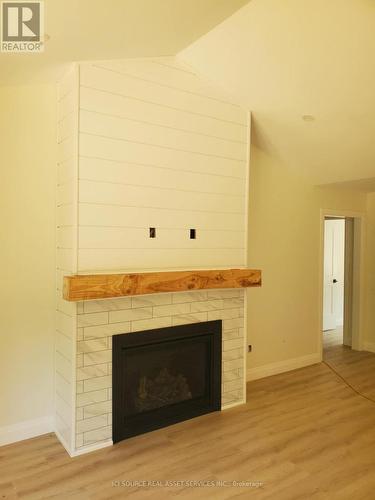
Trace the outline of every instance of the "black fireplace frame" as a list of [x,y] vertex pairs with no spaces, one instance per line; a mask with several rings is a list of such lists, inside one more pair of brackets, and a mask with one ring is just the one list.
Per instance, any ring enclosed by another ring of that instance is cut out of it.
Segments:
[[[113,336],[112,358],[113,366],[112,375],[113,395],[112,408],[113,442],[116,443],[124,439],[147,432],[211,412],[221,410],[221,381],[222,359],[222,320],[210,321],[123,334]],[[207,394],[202,398],[180,402],[172,405],[125,417],[122,411],[124,407],[125,391],[122,385],[125,379],[126,357],[126,350],[168,342],[177,342],[188,341],[197,337],[207,342],[210,362],[205,369],[209,371],[209,381]]]

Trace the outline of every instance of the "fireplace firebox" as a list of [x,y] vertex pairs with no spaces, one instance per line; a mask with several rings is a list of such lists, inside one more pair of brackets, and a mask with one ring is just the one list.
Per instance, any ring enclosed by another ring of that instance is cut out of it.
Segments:
[[218,320],[117,335],[113,335],[113,442],[115,443],[132,436],[143,433],[204,414],[221,409],[221,369],[222,347],[222,321]]

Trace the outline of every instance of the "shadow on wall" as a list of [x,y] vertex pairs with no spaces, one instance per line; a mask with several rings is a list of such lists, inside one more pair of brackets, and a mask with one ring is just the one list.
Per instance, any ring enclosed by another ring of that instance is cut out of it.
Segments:
[[261,151],[270,155],[277,157],[277,151],[275,145],[272,143],[269,132],[267,133],[268,126],[264,126],[264,121],[262,120],[263,126],[257,116],[258,114],[252,113],[251,120],[251,144],[257,148]]

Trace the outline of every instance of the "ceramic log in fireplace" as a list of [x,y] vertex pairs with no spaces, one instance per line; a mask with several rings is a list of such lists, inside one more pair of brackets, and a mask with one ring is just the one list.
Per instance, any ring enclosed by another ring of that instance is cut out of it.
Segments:
[[113,336],[113,442],[118,442],[126,438],[221,409],[221,392],[222,322],[219,320]]

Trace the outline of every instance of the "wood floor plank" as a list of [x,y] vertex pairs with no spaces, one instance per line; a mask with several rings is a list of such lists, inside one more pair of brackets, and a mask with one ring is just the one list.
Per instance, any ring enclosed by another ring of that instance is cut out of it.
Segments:
[[[325,338],[324,358],[331,368],[324,363],[248,383],[248,401],[245,405],[222,412],[213,413],[123,441],[112,447],[72,459],[68,456],[53,434],[18,443],[0,448],[0,497],[6,499],[21,499],[34,500],[49,499],[98,500],[122,498],[141,499],[219,499],[291,500],[296,499],[373,500],[375,488],[375,404],[356,392],[363,390],[368,397],[375,396],[375,354],[356,352],[342,346],[338,334],[333,332],[331,336]],[[191,487],[186,483],[165,485],[164,481],[229,481],[225,487]],[[264,483],[259,487],[232,486],[231,481],[250,481]],[[142,486],[137,481],[161,481],[162,486]],[[345,377],[354,390],[341,379],[340,375]],[[125,484],[120,481],[133,481]]]

